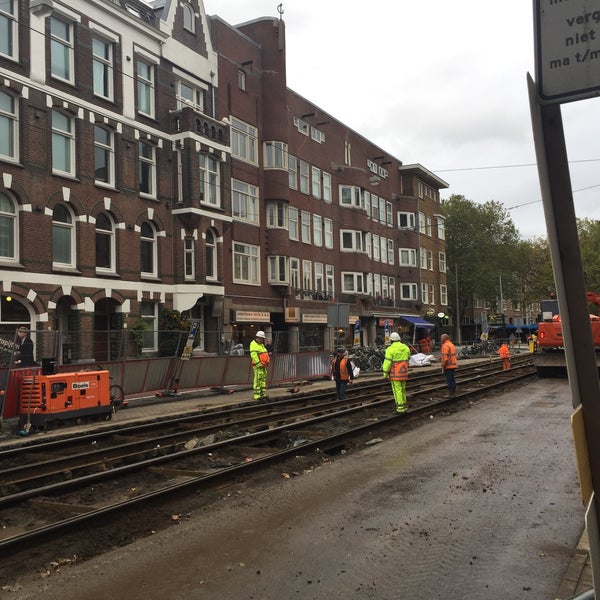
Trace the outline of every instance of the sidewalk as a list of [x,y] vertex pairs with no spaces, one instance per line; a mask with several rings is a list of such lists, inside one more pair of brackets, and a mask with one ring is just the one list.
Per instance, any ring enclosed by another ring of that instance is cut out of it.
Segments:
[[[565,574],[563,581],[557,593],[556,600],[568,600],[593,589],[592,572],[589,551],[589,543],[587,530],[584,530],[574,555]],[[584,596],[587,599],[592,600],[595,596],[593,594]]]

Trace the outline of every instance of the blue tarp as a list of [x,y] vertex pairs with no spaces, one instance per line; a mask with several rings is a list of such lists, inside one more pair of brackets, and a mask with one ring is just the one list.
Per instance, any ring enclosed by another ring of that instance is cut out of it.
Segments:
[[435,325],[417,316],[401,315],[400,317],[405,320],[411,323],[417,327],[428,328],[434,328]]

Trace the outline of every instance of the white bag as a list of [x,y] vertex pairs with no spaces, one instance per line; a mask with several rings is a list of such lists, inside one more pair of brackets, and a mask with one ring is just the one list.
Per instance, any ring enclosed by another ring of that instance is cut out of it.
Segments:
[[352,367],[353,374],[353,378],[355,379],[359,376],[360,372],[360,368],[354,365],[354,363],[351,363]]

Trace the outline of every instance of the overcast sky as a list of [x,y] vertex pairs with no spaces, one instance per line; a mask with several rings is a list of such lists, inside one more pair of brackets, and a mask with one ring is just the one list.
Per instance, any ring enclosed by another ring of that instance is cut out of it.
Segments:
[[[545,237],[546,230],[535,158],[526,81],[527,72],[535,79],[534,60],[533,3],[529,0],[453,0],[282,0],[287,46],[287,86],[407,164],[418,162],[450,184],[441,197],[460,194],[478,203],[496,199],[507,209],[523,238]],[[589,99],[562,105],[562,110],[577,217],[600,218],[600,99]],[[278,17],[278,0],[204,0],[205,10],[233,25],[264,16]]]

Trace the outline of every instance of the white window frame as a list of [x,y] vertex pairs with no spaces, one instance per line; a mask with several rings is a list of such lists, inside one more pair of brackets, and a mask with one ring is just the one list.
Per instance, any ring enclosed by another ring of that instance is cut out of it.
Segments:
[[0,237],[0,261],[3,263],[18,263],[19,259],[19,214],[18,205],[14,198],[9,193],[0,191],[0,230],[2,234]]
[[150,330],[142,332],[142,352],[153,352],[157,350],[158,346],[158,302],[141,301],[140,304],[140,319],[147,323]]
[[[50,71],[53,78],[73,84],[75,80],[74,65],[74,24],[64,19],[54,15],[50,17]],[[64,26],[64,31],[58,31],[59,26]],[[60,71],[54,69],[60,66]]]
[[387,249],[387,239],[381,235],[380,240],[380,260],[382,263],[387,264],[388,260]]
[[299,225],[299,212],[297,208],[290,206],[288,210],[289,225],[288,230],[290,240],[299,241],[300,232]]
[[220,180],[220,161],[213,156],[200,153],[199,158],[200,199],[202,204],[206,204],[215,207],[221,207]]
[[419,247],[420,267],[422,269],[427,269],[427,252],[425,248],[421,247],[420,249]]
[[289,206],[286,202],[278,201],[269,201],[266,205],[266,217],[267,227],[271,229],[288,229],[288,212]]
[[439,272],[446,273],[447,271],[446,260],[446,256],[445,252],[439,252],[438,255]]
[[289,263],[290,273],[290,287],[294,290],[300,290],[300,260],[295,257],[290,257]]
[[259,204],[258,187],[236,179],[231,179],[232,191],[232,215],[234,219],[254,224],[259,224]]
[[[75,118],[53,109],[52,114],[52,173],[74,177],[76,170],[76,157],[75,153],[76,145],[76,127]],[[61,158],[61,167],[64,166],[64,169],[57,166],[58,162],[58,158]]]
[[301,217],[300,225],[301,227],[301,239],[303,243],[311,244],[311,213],[307,211],[301,211],[300,217]]
[[144,140],[138,140],[138,180],[140,196],[155,198],[157,194],[156,185],[157,164],[156,161],[156,150],[154,145]]
[[[112,100],[114,95],[114,87],[113,78],[114,69],[113,48],[114,44],[110,41],[95,35],[92,38],[92,48],[93,70],[92,74],[93,82],[93,91],[94,95],[107,100]],[[105,51],[101,55],[98,51],[97,45],[102,45],[101,49]]]
[[324,242],[324,247],[327,249],[333,249],[334,245],[333,224],[333,220],[329,218],[325,217],[323,220]]
[[341,273],[342,293],[359,294],[366,294],[368,287],[366,275],[365,273],[345,271]]
[[156,75],[155,73],[156,65],[151,62],[142,59],[138,57],[136,61],[135,78],[136,76],[136,109],[139,114],[154,118],[155,112],[155,81]]
[[430,284],[430,304],[434,305],[435,303],[435,286],[434,284]]
[[442,217],[437,217],[437,231],[438,239],[443,240],[445,240],[445,219],[441,218]]
[[196,240],[191,236],[185,236],[183,240],[184,262],[184,280],[189,281],[195,281],[195,254]]
[[317,214],[313,213],[313,245],[317,247],[323,247],[323,217]]
[[360,187],[356,186],[340,184],[338,187],[339,201],[340,206],[359,208],[362,208],[363,201]]
[[287,143],[280,141],[267,141],[263,143],[264,161],[264,168],[267,169],[288,170],[288,147]]
[[281,255],[275,255],[267,257],[267,266],[268,284],[283,284],[287,285],[289,281],[289,258]]
[[205,96],[206,91],[202,88],[186,81],[178,80],[176,97],[177,103],[177,109],[180,110],[185,107],[190,107],[204,114]]
[[[95,264],[97,273],[108,273],[112,274],[116,273],[116,239],[115,224],[110,214],[106,213],[100,213],[95,219],[95,236],[96,258]],[[107,245],[108,252],[102,253],[103,257],[108,258],[107,262],[109,266],[98,266],[98,260],[97,260],[99,252],[98,245],[98,236],[104,236],[107,241],[106,247]],[[98,227],[98,222],[102,217],[104,217],[108,223],[109,229],[104,228],[100,229]]]
[[232,241],[233,281],[235,283],[249,285],[260,285],[260,247],[240,242]]
[[335,294],[335,269],[334,265],[326,264],[325,267],[325,290],[328,295],[328,299],[333,301]]
[[332,181],[331,174],[327,172],[323,171],[322,174],[322,185],[323,189],[322,194],[324,202],[331,204],[332,202]]
[[318,198],[316,199],[321,199],[322,192],[321,175],[321,170],[313,165],[311,168],[311,188],[313,197]]
[[367,236],[366,232],[354,230],[340,230],[340,252],[352,252],[367,253]]
[[[140,273],[142,277],[158,277],[158,241],[157,230],[153,223],[149,221],[145,221],[140,227]],[[142,256],[145,252],[148,253],[152,261],[151,270],[143,270],[144,266]],[[144,235],[144,229],[151,230],[153,236]]]
[[400,300],[410,300],[415,301],[418,299],[417,294],[417,283],[412,283],[406,282],[400,284]]
[[[52,257],[53,267],[60,267],[75,268],[76,262],[75,224],[75,217],[72,209],[68,206],[62,203],[56,205],[53,210],[52,227]],[[57,250],[56,243],[66,241],[62,238],[66,238],[68,249],[68,260],[64,261],[56,259]],[[67,221],[63,221],[55,220],[55,214],[57,210],[63,210],[68,219]],[[61,236],[61,240],[57,240],[57,236]]]
[[381,259],[380,254],[380,236],[376,234],[372,234],[372,259],[377,262],[380,262]]
[[299,163],[299,170],[300,192],[308,195],[310,192],[310,166],[306,161],[300,160]]
[[421,302],[424,304],[429,304],[429,294],[428,292],[429,288],[428,283],[422,282],[421,285],[421,297],[422,295]]
[[325,280],[324,267],[323,263],[319,262],[314,262],[314,291],[323,294],[323,297],[317,299],[327,299],[324,297],[325,291]]
[[395,260],[394,258],[395,254],[394,249],[394,244],[393,240],[388,238],[387,241],[387,260],[388,264],[393,265],[394,265]]
[[[107,127],[98,124],[94,124],[94,175],[96,184],[115,187],[115,151],[114,132]],[[102,179],[97,178],[96,174],[98,170],[98,165],[96,161],[98,153],[103,154],[107,173],[106,178]],[[98,139],[97,133],[101,132],[107,134],[108,141]]]
[[439,289],[440,287],[440,304],[447,307],[448,303],[447,286],[444,284],[440,284]]
[[258,132],[257,128],[237,118],[232,116],[230,120],[231,126],[231,145],[232,157],[233,157],[258,166]]
[[16,61],[19,57],[19,40],[18,13],[20,2],[14,0],[10,11],[4,10],[0,7],[0,44],[5,44],[5,46],[0,45],[0,55]]
[[243,91],[246,91],[246,74],[245,70],[242,69],[238,69],[238,75],[237,79],[238,83],[238,88]]
[[399,266],[404,267],[417,267],[417,254],[416,249],[412,248],[399,248]]
[[289,188],[294,190],[298,190],[298,159],[294,156],[288,154],[288,182]]
[[393,206],[391,202],[387,201],[386,202],[386,218],[387,224],[388,226],[393,227]]
[[312,298],[312,294],[309,293],[312,292],[312,261],[304,259],[302,262],[302,288],[306,300]]
[[433,250],[428,250],[427,254],[428,258],[428,269],[433,272],[434,268]]
[[406,212],[398,211],[397,214],[398,225],[398,229],[409,230],[415,230],[415,214],[411,212]]
[[19,105],[18,100],[15,96],[0,89],[0,158],[12,161],[18,161],[19,155]]
[[194,11],[192,6],[189,2],[181,1],[182,13],[182,22],[184,30],[194,34],[196,33],[196,20]]
[[218,256],[217,241],[218,239],[216,231],[209,227],[204,234],[205,252],[205,276],[207,281],[218,281]]

